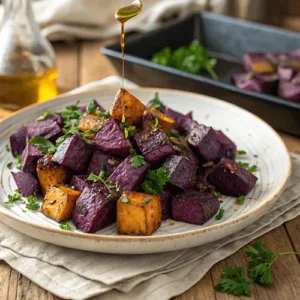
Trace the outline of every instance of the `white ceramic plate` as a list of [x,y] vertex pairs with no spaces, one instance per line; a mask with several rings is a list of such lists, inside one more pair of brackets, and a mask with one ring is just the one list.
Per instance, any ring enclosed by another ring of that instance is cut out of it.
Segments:
[[235,205],[235,198],[225,197],[222,206],[225,210],[225,215],[220,221],[216,221],[214,217],[202,226],[194,225],[166,220],[154,235],[141,237],[117,235],[115,224],[101,230],[94,234],[85,234],[76,230],[72,225],[73,231],[64,231],[59,228],[58,223],[46,217],[39,212],[25,211],[23,203],[16,203],[11,209],[7,209],[1,205],[16,187],[9,170],[6,166],[12,159],[11,154],[4,150],[10,134],[17,128],[43,114],[45,110],[57,111],[80,100],[82,104],[86,104],[92,99],[97,99],[105,108],[109,108],[117,91],[109,91],[62,97],[42,104],[33,106],[0,123],[0,177],[1,181],[0,194],[0,220],[15,229],[38,239],[51,243],[72,248],[98,252],[130,254],[137,253],[150,253],[170,251],[201,245],[223,238],[244,228],[262,217],[277,200],[288,181],[291,171],[291,163],[288,152],[282,140],[272,128],[256,116],[238,107],[216,99],[202,95],[172,90],[158,89],[138,89],[131,92],[146,104],[153,97],[155,92],[159,91],[162,101],[173,109],[186,113],[192,110],[197,121],[224,131],[237,144],[238,148],[246,151],[247,155],[237,159],[258,165],[258,181],[253,191],[247,196],[244,205]]

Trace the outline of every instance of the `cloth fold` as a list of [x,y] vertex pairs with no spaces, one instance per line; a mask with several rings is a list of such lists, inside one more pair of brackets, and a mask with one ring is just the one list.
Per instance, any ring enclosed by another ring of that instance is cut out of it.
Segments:
[[[37,240],[16,231],[1,223],[0,224],[0,260],[4,260],[13,268],[48,291],[62,298],[69,299],[87,299],[91,298],[104,300],[117,299],[168,299],[186,291],[202,278],[214,264],[232,254],[252,240],[290,220],[300,215],[300,155],[291,154],[293,166],[293,171],[290,182],[278,201],[264,217],[242,231],[212,243],[189,249],[166,253],[143,255],[116,255],[93,253],[64,248]],[[112,76],[102,81],[91,83],[69,93],[120,86],[120,78],[117,76]],[[131,88],[137,87],[134,83],[126,81],[125,86]]]

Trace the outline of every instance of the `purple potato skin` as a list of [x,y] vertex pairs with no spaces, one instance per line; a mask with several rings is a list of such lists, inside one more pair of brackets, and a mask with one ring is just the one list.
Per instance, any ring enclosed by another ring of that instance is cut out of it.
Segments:
[[117,156],[124,157],[128,156],[130,151],[131,145],[128,139],[126,139],[122,130],[119,125],[118,121],[112,119],[108,119],[105,123],[101,131],[99,131],[93,140],[93,143],[96,148],[106,153]]
[[177,127],[180,133],[185,136],[189,134],[193,129],[199,125],[198,122],[193,120],[189,118],[181,118],[177,123]]
[[219,209],[220,205],[218,198],[210,193],[204,191],[200,192],[195,190],[190,190],[177,195],[172,199],[172,218],[177,221],[184,222],[192,224],[202,225],[210,219],[216,214]]
[[22,171],[34,174],[36,174],[36,171],[37,161],[44,156],[37,148],[30,144],[27,144],[23,152],[22,157],[22,164],[21,169]]
[[80,138],[75,134],[64,141],[57,149],[55,153],[52,158],[52,162],[53,161],[66,167],[77,172],[83,174],[86,169],[88,160],[92,150],[91,146],[87,144]]
[[295,70],[294,70],[291,68],[278,67],[278,68],[277,72],[280,80],[283,81],[290,81],[293,77],[295,74]]
[[135,136],[135,140],[138,147],[144,156],[147,161],[151,163],[157,162],[170,155],[175,153],[174,152],[173,148],[167,136],[162,132],[156,129],[154,130],[145,130],[139,133]]
[[279,96],[289,101],[294,102],[299,102],[300,104],[300,85],[295,84],[292,82],[287,82],[281,81],[279,85],[279,89],[278,92]]
[[56,114],[48,117],[45,118],[48,119],[53,120],[55,122],[62,128],[64,125],[64,121],[61,115],[60,114]]
[[179,188],[184,190],[188,188],[191,184],[193,179],[196,174],[197,166],[185,158],[181,156],[172,155],[165,160],[161,167],[162,168],[164,168],[169,169],[169,173],[170,183],[175,186]]
[[217,138],[221,146],[220,157],[218,158],[226,157],[230,159],[234,160],[236,156],[237,148],[234,142],[229,139],[221,130],[217,130],[219,131],[216,131]]
[[20,128],[19,128],[11,135],[9,139],[10,141],[10,147],[12,155],[15,157],[22,154],[23,150],[25,149],[26,143],[26,130],[24,126]]
[[108,190],[103,186],[91,187],[86,187],[80,196],[77,200],[73,212],[73,222],[76,228],[86,233],[93,233],[115,222],[116,218],[116,200],[110,200],[107,198],[109,194]]
[[128,156],[114,171],[109,177],[108,180],[109,180],[115,184],[119,184],[121,188],[122,191],[134,191],[139,189],[148,170],[149,170],[150,166],[148,163],[145,165],[138,168],[131,167],[130,160],[133,156]]
[[208,176],[213,172],[214,168],[212,167],[202,167],[197,170],[197,172],[195,186],[195,188],[199,190],[199,185],[203,185],[205,187],[212,189],[214,189],[214,186],[209,183],[208,180]]
[[70,184],[76,188],[78,190],[82,192],[85,188],[86,186],[87,188],[90,184],[87,180],[88,176],[86,175],[74,175],[72,178],[71,182]]
[[27,197],[31,195],[37,196],[39,193],[40,189],[38,181],[31,173],[27,173],[23,171],[21,171],[16,173],[14,172],[11,173],[14,179],[19,190],[23,197]]
[[214,161],[218,159],[221,148],[221,146],[219,142],[215,131],[210,127],[201,124],[192,129],[187,138],[190,145],[194,147],[196,151],[200,156],[202,158],[206,161]]
[[[106,110],[95,100],[94,99],[97,109],[98,107],[101,112],[105,112]],[[86,113],[87,111],[87,107],[85,106],[83,106],[79,108],[82,113]]]
[[176,145],[179,149],[179,151],[175,149],[177,155],[182,156],[188,158],[188,160],[192,163],[196,165],[199,165],[200,161],[196,154],[193,151],[189,145],[179,144],[177,145]]
[[192,112],[190,112],[185,115],[183,115],[183,114],[173,110],[169,108],[165,108],[162,112],[166,115],[171,118],[177,122],[179,122],[179,120],[184,119],[193,119],[192,114]]
[[62,131],[61,128],[56,121],[55,121],[50,118],[46,118],[46,119],[38,121],[33,121],[25,125],[26,130],[28,138],[29,139],[33,138],[35,136],[41,136],[45,138],[46,139],[50,139],[55,138],[61,135]]
[[100,173],[102,165],[104,165],[106,170],[106,175],[108,178],[122,161],[122,159],[106,154],[96,149],[92,155],[89,165],[87,173],[89,176],[92,172],[93,173],[97,175]]
[[238,197],[242,195],[246,195],[252,190],[258,179],[251,173],[242,167],[237,163],[227,158],[222,158],[221,160],[213,170],[213,172],[208,175],[208,182],[216,187],[218,191],[225,195]]
[[162,220],[165,220],[171,218],[171,204],[172,194],[170,189],[166,188],[164,188],[162,192],[159,195],[162,208]]

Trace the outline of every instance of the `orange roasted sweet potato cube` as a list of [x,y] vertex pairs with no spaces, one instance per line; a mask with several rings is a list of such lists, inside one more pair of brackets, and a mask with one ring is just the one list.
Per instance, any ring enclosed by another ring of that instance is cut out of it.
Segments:
[[126,90],[121,88],[117,94],[111,108],[111,117],[118,120],[122,121],[122,116],[124,115],[126,122],[132,125],[133,124],[143,116],[143,113],[145,109],[145,105],[134,96],[131,94]]
[[125,192],[119,199],[117,205],[117,229],[119,234],[130,235],[150,235],[156,231],[160,227],[162,218],[162,210],[160,200],[161,199],[157,196],[136,192]]
[[41,188],[43,194],[45,195],[46,192],[48,188],[52,185],[54,185],[67,182],[69,178],[69,172],[67,168],[52,161],[52,157],[53,155],[48,154],[38,160],[36,169],[38,178]]
[[85,132],[94,130],[96,131],[87,135],[88,139],[93,139],[97,132],[99,130],[103,127],[105,120],[105,119],[93,114],[85,114],[81,120],[80,121],[78,127],[79,130],[85,133]]
[[77,200],[80,196],[81,192],[70,187],[65,185],[60,184],[58,185],[54,185],[50,187],[47,191],[42,205],[41,212],[45,215],[59,222],[69,220],[72,216],[72,212]]
[[158,120],[159,125],[161,126],[161,130],[165,133],[168,133],[170,130],[175,128],[176,124],[175,120],[169,117],[163,113],[155,109],[156,108],[148,107],[146,113],[144,114],[151,114],[153,117],[153,119],[157,118]]

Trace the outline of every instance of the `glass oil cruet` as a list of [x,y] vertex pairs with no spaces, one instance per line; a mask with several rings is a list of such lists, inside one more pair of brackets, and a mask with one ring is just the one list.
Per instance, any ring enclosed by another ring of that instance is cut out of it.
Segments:
[[4,14],[0,30],[0,106],[9,109],[16,109],[38,102],[42,102],[57,95],[56,81],[57,75],[57,71],[55,63],[55,54],[51,45],[40,33],[37,23],[35,22],[31,5],[31,0],[4,0]]

